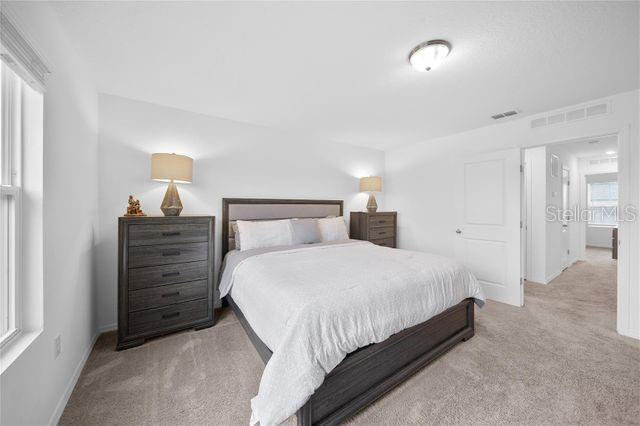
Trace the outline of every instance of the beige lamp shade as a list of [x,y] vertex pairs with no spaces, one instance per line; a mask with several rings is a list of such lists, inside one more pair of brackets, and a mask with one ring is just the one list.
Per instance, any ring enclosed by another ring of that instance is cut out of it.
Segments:
[[159,181],[168,182],[172,181],[176,183],[192,183],[193,169],[193,159],[187,156],[167,153],[153,153],[151,160],[151,179]]
[[382,189],[382,181],[381,177],[377,176],[371,176],[365,177],[360,178],[360,192],[380,192]]

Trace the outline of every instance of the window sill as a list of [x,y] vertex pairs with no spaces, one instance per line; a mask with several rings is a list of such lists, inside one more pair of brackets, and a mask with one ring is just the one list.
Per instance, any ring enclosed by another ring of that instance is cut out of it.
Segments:
[[0,375],[29,347],[42,332],[44,330],[40,329],[41,330],[24,330],[22,331],[3,346],[0,352]]

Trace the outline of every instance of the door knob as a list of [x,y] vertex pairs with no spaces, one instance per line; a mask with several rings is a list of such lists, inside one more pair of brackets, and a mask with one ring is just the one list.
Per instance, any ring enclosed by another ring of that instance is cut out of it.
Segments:
[[455,230],[457,231],[454,231],[458,234],[461,234],[463,232],[459,229],[459,228]]

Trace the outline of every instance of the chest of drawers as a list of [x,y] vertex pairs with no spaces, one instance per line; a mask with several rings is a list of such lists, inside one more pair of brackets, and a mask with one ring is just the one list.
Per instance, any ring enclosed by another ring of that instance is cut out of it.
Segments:
[[370,241],[377,245],[396,248],[396,212],[351,212],[350,217],[350,238]]
[[118,225],[119,239],[118,274],[118,350],[130,348],[144,343],[147,338],[189,328],[201,329],[214,324],[214,299],[213,276],[214,250],[214,228],[215,218],[210,216],[184,216],[180,217],[120,217]]

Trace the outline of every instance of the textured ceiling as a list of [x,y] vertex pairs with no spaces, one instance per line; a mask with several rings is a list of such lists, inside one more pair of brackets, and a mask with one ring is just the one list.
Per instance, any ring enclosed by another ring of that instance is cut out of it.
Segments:
[[[639,19],[637,2],[294,2],[73,2],[52,2],[64,27],[95,75],[99,91],[248,123],[295,130],[332,140],[383,149],[492,124],[491,114],[516,109],[528,115],[628,90],[639,88]],[[452,43],[452,52],[446,62],[434,72],[418,73],[407,62],[407,54],[417,43],[440,37]]]

